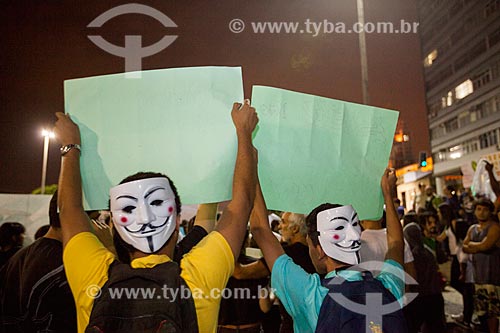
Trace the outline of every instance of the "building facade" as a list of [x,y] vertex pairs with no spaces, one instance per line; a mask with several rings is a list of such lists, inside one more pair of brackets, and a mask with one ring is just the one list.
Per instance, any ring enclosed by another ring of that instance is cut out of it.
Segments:
[[436,188],[439,194],[444,185],[453,184],[461,185],[461,167],[478,160],[482,156],[499,150],[500,137],[500,0],[417,0],[420,23],[419,28],[423,57],[423,65],[432,157],[434,164],[434,176],[436,180]]

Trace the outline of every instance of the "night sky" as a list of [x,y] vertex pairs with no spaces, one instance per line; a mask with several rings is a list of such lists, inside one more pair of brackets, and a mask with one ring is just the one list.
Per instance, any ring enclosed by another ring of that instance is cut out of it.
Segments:
[[[67,79],[124,72],[124,59],[106,53],[91,42],[86,35],[100,35],[111,43],[123,46],[125,35],[142,35],[143,45],[154,44],[165,35],[178,35],[177,39],[168,47],[159,53],[142,60],[142,69],[152,69],[211,65],[242,66],[246,96],[250,97],[252,84],[272,86],[359,103],[362,99],[360,59],[357,34],[329,33],[314,37],[310,34],[258,34],[251,31],[251,22],[279,21],[344,22],[348,28],[357,20],[356,0],[251,0],[195,1],[177,0],[137,1],[165,13],[178,27],[166,28],[153,18],[137,14],[122,15],[109,21],[99,28],[86,27],[92,20],[109,9],[129,2],[104,0],[76,1],[49,0],[45,1],[2,0],[0,44],[2,48],[0,55],[1,84],[0,88],[1,130],[0,193],[28,193],[40,186],[43,148],[42,127],[52,127],[55,120],[54,112],[64,110],[63,81]],[[371,105],[398,110],[411,140],[410,144],[416,156],[420,150],[429,150],[429,144],[424,94],[422,60],[418,33],[402,34],[367,33],[368,70]],[[414,0],[365,0],[365,21],[370,22],[390,21],[399,26],[401,20],[417,22],[417,12]],[[50,145],[47,184],[57,183],[60,161],[57,143],[53,140]],[[238,34],[232,33],[227,26],[236,17],[246,22],[246,29]]]

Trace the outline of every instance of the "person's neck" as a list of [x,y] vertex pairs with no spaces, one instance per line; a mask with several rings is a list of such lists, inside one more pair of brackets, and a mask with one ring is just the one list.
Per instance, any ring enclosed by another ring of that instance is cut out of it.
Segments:
[[297,243],[302,243],[303,245],[307,245],[307,243],[306,236],[304,236],[300,234],[295,234],[292,238],[289,243],[291,245]]
[[165,255],[172,259],[174,254],[174,251],[177,239],[177,231],[174,231],[174,232],[169,240],[157,251],[153,253],[147,253],[137,250],[131,253],[130,256],[132,262],[135,259],[146,257],[153,254],[158,255]]
[[480,227],[482,228],[490,224],[491,220],[487,219],[489,220],[478,220]]
[[57,241],[62,242],[62,232],[60,228],[55,228],[51,226],[47,232],[43,237],[45,238],[57,240]]
[[333,271],[338,270],[343,268],[347,268],[351,266],[351,265],[341,262],[335,260],[331,258],[328,258],[326,262],[326,267],[327,273],[331,273]]

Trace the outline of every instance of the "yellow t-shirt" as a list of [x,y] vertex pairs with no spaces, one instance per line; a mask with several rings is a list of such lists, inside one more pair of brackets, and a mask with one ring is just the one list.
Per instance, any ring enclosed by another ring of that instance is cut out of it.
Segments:
[[[181,271],[181,276],[186,282],[192,293],[196,309],[199,331],[203,333],[216,332],[221,293],[234,269],[234,258],[230,246],[221,234],[214,231],[207,236],[187,254],[183,258],[180,263]],[[78,332],[83,333],[88,325],[95,295],[108,279],[108,268],[115,259],[113,254],[105,248],[95,235],[89,232],[84,232],[76,235],[69,241],[64,250],[63,260],[68,281],[76,303],[78,327]],[[149,268],[171,260],[167,255],[152,255],[132,260],[131,267],[138,269],[143,268]]]

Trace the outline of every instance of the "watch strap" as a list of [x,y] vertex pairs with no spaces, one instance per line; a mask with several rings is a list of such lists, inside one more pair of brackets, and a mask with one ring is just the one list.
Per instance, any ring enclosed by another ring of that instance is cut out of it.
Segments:
[[73,149],[77,149],[81,154],[81,146],[78,144],[69,144],[61,147],[60,150],[62,156],[66,155],[67,153]]

